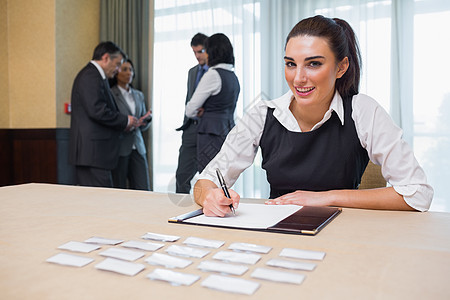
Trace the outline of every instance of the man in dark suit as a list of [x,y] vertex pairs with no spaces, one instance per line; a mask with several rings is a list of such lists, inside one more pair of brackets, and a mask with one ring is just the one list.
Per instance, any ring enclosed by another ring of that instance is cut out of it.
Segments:
[[[179,131],[183,129],[182,140],[182,144],[179,150],[178,166],[176,172],[176,193],[189,193],[191,188],[191,181],[197,172],[197,133],[198,119],[187,118],[185,115],[183,125],[175,130]],[[207,36],[201,33],[197,33],[191,40],[191,47],[199,64],[189,70],[188,77],[186,103],[187,104],[193,95],[197,85],[203,75],[208,70],[206,53],[204,47]]]
[[72,90],[71,105],[72,109],[69,148],[69,163],[75,165],[77,184],[84,186],[113,187],[111,171],[117,165],[119,154],[119,140],[121,132],[125,130],[132,130],[138,123],[136,117],[124,115],[119,112],[110,90],[108,79],[114,77],[126,56],[122,50],[114,43],[109,41],[100,43],[95,49],[92,60],[79,72],[74,81]]

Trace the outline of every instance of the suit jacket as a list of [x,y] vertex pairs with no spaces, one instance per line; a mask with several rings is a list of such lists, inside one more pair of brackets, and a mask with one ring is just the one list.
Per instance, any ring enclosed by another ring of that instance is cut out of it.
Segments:
[[[142,155],[146,155],[146,148],[142,134],[142,132],[148,129],[150,125],[150,122],[145,126],[130,132],[122,132],[122,139],[120,145],[119,156],[127,156],[132,152],[133,143],[136,147],[136,150]],[[123,96],[121,91],[117,85],[116,85],[110,89],[120,112],[126,115],[132,115],[130,108]],[[146,106],[144,100],[144,95],[141,91],[130,88],[133,97],[135,101],[136,105],[135,117],[139,119],[141,117],[147,112]]]
[[119,155],[119,141],[122,131],[126,128],[128,121],[127,115],[120,113],[115,103],[108,84],[107,80],[103,80],[98,70],[92,63],[88,63],[78,74],[75,79],[72,90],[71,105],[72,109],[69,145],[69,163],[78,166],[87,166],[111,170],[115,168],[117,164]]
[[[196,65],[190,69],[188,73],[187,92],[185,103],[186,104],[188,103],[195,91],[196,87],[195,85],[198,71],[200,65]],[[185,114],[184,118],[183,125],[175,130],[179,131],[187,129],[189,127],[193,120],[193,119],[188,118]]]

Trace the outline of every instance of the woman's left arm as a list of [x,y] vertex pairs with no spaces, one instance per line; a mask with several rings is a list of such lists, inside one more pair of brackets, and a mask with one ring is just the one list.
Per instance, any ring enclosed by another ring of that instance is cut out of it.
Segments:
[[[361,145],[365,148],[371,161],[381,166],[382,174],[385,180],[392,186],[392,190],[398,194],[408,206],[415,210],[422,211],[427,211],[430,207],[433,195],[433,188],[427,183],[427,179],[424,171],[418,162],[411,148],[403,138],[403,130],[397,126],[389,115],[375,100],[365,94],[360,94],[353,97],[352,105],[353,109],[352,116]],[[392,209],[384,199],[379,199],[380,203],[387,209]],[[368,201],[373,200],[368,197]]]
[[413,210],[415,209],[408,205],[400,194],[395,191],[393,187],[386,187],[388,188],[383,188],[360,190],[334,190],[321,192],[301,191],[296,191],[268,201],[265,203],[278,205],[285,204],[291,204],[305,206],[332,206],[369,209],[402,210]]

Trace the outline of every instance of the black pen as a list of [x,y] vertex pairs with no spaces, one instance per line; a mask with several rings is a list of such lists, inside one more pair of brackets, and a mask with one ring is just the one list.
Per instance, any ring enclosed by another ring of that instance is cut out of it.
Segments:
[[[224,179],[219,169],[217,167],[216,172],[217,176],[222,189],[226,197],[231,199],[229,192]],[[234,216],[235,214],[235,210],[232,203],[229,206],[233,214]]]

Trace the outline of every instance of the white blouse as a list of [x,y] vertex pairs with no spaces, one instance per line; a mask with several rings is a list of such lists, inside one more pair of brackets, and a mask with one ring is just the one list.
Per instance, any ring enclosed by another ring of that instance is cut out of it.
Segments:
[[[352,103],[352,116],[361,145],[367,152],[370,160],[374,163],[381,166],[383,178],[401,195],[409,206],[420,211],[425,211],[429,209],[433,195],[433,189],[427,182],[425,173],[418,163],[410,147],[402,138],[403,131],[396,125],[385,110],[372,98],[363,94],[353,96]],[[294,132],[302,132],[295,118],[289,109],[294,94],[290,91],[279,98],[272,100],[261,100],[250,107],[244,116],[229,133],[220,151],[201,173],[199,179],[207,179],[213,181],[219,186],[215,173],[216,168],[220,168],[227,183],[232,186],[242,172],[252,164],[257,152],[264,127],[268,107],[274,108],[273,116],[288,130]],[[343,125],[344,121],[344,114],[343,101],[340,95],[336,92],[328,110],[321,121],[316,124],[311,130],[315,130],[327,121],[335,110]]]
[[122,95],[130,109],[132,115],[135,116],[136,116],[136,103],[134,98],[132,94],[131,87],[127,92],[127,90],[118,85],[119,90],[120,90]]

